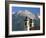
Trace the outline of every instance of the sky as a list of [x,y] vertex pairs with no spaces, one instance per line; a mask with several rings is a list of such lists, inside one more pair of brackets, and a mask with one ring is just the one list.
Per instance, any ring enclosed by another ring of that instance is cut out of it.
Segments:
[[35,14],[40,14],[40,8],[30,7],[12,7],[12,13],[15,13],[19,11],[20,10],[27,10]]

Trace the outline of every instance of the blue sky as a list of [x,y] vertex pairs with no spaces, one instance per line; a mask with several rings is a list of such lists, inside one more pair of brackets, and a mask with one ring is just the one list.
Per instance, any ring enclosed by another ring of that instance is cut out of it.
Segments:
[[12,7],[12,12],[15,13],[19,11],[20,10],[27,10],[35,14],[40,14],[40,8],[38,8],[32,7],[34,8],[30,7]]

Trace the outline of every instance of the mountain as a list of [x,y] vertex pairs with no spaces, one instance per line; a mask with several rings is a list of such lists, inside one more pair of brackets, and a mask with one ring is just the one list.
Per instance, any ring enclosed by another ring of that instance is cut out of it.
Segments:
[[25,11],[18,11],[17,15],[18,15],[30,18],[31,19],[36,19],[36,16],[31,12],[27,10],[23,10]]
[[34,23],[36,24],[33,25],[37,26],[39,26],[37,25],[41,22],[37,22],[41,20],[38,19],[38,15],[36,19],[36,15],[31,12],[27,10],[21,10],[13,14],[12,15],[12,27],[13,29],[11,30],[16,31],[23,31],[27,29],[23,26],[25,26],[24,19],[25,21],[25,17],[27,17],[31,19],[34,19]]

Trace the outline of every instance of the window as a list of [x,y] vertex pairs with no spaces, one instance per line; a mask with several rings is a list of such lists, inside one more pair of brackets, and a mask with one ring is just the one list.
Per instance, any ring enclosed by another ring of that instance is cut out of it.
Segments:
[[24,21],[25,21],[24,24],[25,22],[24,26],[26,29],[27,31],[27,16]]
[[32,19],[29,19],[29,30],[31,30],[32,26]]

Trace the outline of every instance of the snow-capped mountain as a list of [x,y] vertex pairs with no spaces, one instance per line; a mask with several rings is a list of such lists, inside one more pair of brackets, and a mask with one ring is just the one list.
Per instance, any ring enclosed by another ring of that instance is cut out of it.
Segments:
[[31,12],[27,10],[23,10],[25,11],[18,11],[17,15],[18,15],[30,18],[31,19],[36,19],[35,13],[34,15],[32,12]]
[[24,25],[25,27],[24,23],[25,25],[24,19],[25,21],[25,17],[27,17],[31,19],[34,19],[34,24],[35,26],[39,26],[40,21],[38,17],[38,15],[36,15],[31,12],[27,10],[20,10],[16,12],[17,13],[12,14],[12,26],[13,24],[12,28],[14,29],[11,30],[16,31],[24,31],[25,29]]

